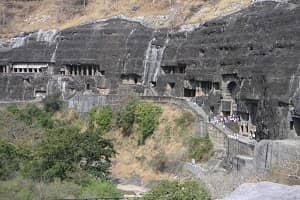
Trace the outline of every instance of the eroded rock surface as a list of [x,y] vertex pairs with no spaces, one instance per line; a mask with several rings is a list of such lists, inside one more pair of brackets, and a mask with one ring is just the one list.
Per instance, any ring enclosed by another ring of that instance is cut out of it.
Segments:
[[300,199],[300,186],[289,186],[275,183],[267,182],[261,182],[259,183],[246,183],[240,186],[230,195],[222,200],[255,200],[259,199],[270,200],[283,200],[281,199],[289,200],[293,200]]

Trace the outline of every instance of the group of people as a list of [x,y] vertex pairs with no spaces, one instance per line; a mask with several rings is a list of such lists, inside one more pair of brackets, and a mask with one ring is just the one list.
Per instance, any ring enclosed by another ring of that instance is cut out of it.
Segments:
[[[238,123],[241,122],[241,117],[238,115],[223,116],[218,115],[220,116],[215,116],[211,119],[209,119],[210,123],[214,124],[215,125],[222,125],[222,126],[225,130],[225,124],[230,122],[234,123]],[[248,134],[249,134],[249,138],[252,140],[256,140],[256,131],[254,130],[250,130]],[[230,136],[234,139],[238,139],[238,134],[237,134]],[[248,124],[246,129],[248,130]]]
[[241,120],[240,116],[236,115],[231,115],[226,117],[222,116],[214,116],[211,120],[210,118],[210,122],[214,124],[215,125],[219,124],[223,124],[223,125],[229,122],[233,122],[236,123],[241,121]]

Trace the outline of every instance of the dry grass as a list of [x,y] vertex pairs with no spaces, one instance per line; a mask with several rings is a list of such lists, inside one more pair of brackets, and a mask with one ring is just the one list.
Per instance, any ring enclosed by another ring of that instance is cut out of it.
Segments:
[[[35,31],[39,29],[62,29],[78,25],[92,20],[106,18],[122,14],[132,18],[144,16],[147,24],[154,27],[173,27],[184,24],[202,22],[237,11],[244,8],[250,4],[250,0],[186,0],[182,1],[168,0],[107,0],[90,0],[87,7],[73,5],[72,0],[45,0],[43,1],[16,2],[13,7],[7,7],[0,3],[0,37],[6,37],[15,35],[21,32],[26,32]],[[3,16],[7,24],[3,26]]]
[[187,137],[190,137],[194,130],[193,124],[189,127],[184,134],[179,131],[174,121],[177,117],[181,115],[182,111],[177,107],[169,105],[162,105],[163,112],[160,121],[160,125],[152,136],[147,139],[144,146],[139,146],[137,143],[138,140],[137,135],[137,127],[135,127],[134,132],[130,137],[123,137],[120,130],[113,130],[107,135],[111,138],[115,140],[115,147],[118,153],[113,162],[112,173],[113,177],[129,177],[137,175],[142,179],[143,183],[147,183],[153,180],[173,179],[174,175],[163,172],[158,172],[151,167],[151,162],[159,155],[164,155],[171,161],[176,161],[184,159],[187,149],[184,144]]

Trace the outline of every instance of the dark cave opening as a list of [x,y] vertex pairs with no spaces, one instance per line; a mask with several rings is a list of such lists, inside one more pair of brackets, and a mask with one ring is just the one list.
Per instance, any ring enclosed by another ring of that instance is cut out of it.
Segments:
[[196,89],[192,89],[184,88],[184,97],[195,97],[196,95]]
[[6,66],[1,66],[0,64],[0,73],[5,73],[6,69],[5,70]]
[[293,117],[293,125],[297,135],[300,136],[300,118]]
[[137,74],[121,74],[121,79],[123,84],[134,85],[136,85],[140,80],[141,78],[142,77]]
[[238,87],[237,83],[234,81],[230,81],[232,82],[228,83],[227,88],[231,95],[232,96],[234,96],[236,94]]
[[169,88],[173,89],[175,86],[175,82],[169,82],[168,85]]

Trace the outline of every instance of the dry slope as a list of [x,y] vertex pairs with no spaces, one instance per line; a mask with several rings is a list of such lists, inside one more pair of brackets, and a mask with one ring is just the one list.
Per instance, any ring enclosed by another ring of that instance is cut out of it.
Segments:
[[61,29],[74,26],[97,19],[101,19],[119,15],[123,15],[130,18],[142,18],[145,24],[154,27],[169,27],[173,28],[179,25],[206,21],[224,15],[237,11],[249,5],[252,0],[86,0],[87,4],[85,7],[79,2],[85,2],[82,0],[33,0],[29,1],[9,0],[1,0],[0,5],[0,37],[6,37],[18,34],[21,32],[26,32],[35,31],[39,29]]
[[[178,165],[178,161],[182,161],[186,159],[187,147],[187,141],[191,136],[194,131],[194,117],[190,117],[191,123],[185,127],[179,127],[175,120],[183,115],[184,111],[175,106],[169,105],[162,105],[163,114],[160,118],[160,124],[159,126],[152,136],[147,139],[145,145],[141,146],[138,145],[137,130],[135,129],[130,137],[125,137],[122,135],[120,130],[112,130],[107,136],[115,140],[115,147],[118,153],[113,162],[112,172],[112,176],[121,178],[140,177],[142,184],[146,184],[152,181],[175,178],[175,176],[172,172],[177,169],[169,169]],[[160,166],[159,160],[166,161],[165,166]]]

